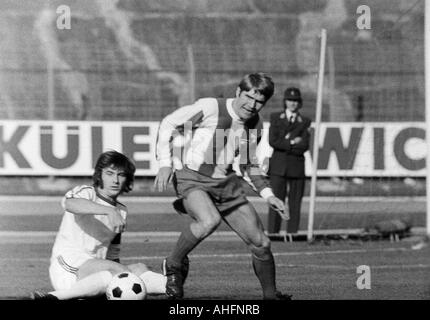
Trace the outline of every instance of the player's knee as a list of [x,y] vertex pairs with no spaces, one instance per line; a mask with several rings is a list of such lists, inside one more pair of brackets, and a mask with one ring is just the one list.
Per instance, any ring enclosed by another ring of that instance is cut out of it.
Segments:
[[221,222],[221,218],[218,216],[212,216],[214,217],[210,217],[201,222],[201,225],[205,233],[210,233],[218,227]]
[[256,232],[250,239],[250,245],[251,247],[262,248],[268,248],[270,251],[271,244],[270,240],[266,234],[263,233],[265,232]]
[[265,235],[263,235],[261,241],[261,245],[259,246],[266,248],[268,248],[270,251],[271,246],[271,242],[269,238]]
[[149,271],[149,268],[143,263],[138,263],[134,264],[128,265],[128,269],[133,273],[137,275],[140,275],[144,273],[145,272]]
[[128,272],[130,271],[129,268],[123,265],[119,264],[113,264],[109,266],[108,271],[113,275],[115,275],[124,272]]
[[272,255],[270,244],[270,241],[266,241],[268,242],[262,242],[260,246],[252,245],[250,247],[253,256],[260,260],[266,260],[271,259]]

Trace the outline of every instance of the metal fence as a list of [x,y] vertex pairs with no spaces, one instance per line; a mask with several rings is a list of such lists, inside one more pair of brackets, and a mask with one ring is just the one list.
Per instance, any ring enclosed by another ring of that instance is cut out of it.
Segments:
[[[286,87],[292,85],[300,87],[304,96],[304,113],[312,117],[315,107],[319,44],[317,40],[309,42],[308,48],[298,47],[293,43],[288,45],[172,45],[159,46],[140,45],[131,51],[112,45],[106,38],[94,43],[66,41],[56,48],[49,47],[41,50],[32,43],[23,43],[12,51],[3,50],[0,59],[0,118],[9,119],[114,120],[158,120],[176,108],[203,96],[226,97],[234,94],[237,83],[244,74],[255,71],[264,71],[272,76],[276,85],[275,95],[263,113],[265,117],[275,109],[280,108],[282,93]],[[323,108],[323,121],[421,121],[424,116],[424,50],[422,41],[404,41],[328,43]]]

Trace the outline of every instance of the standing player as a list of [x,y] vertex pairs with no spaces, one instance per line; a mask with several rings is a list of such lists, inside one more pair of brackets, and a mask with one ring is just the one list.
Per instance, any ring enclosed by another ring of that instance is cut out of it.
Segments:
[[32,293],[32,299],[56,299],[63,300],[67,299],[95,297],[104,295],[107,287],[114,275],[126,271],[135,273],[143,280],[149,294],[165,294],[166,277],[148,270],[144,264],[140,263],[127,266],[120,264],[119,255],[120,251],[121,235],[126,225],[127,208],[117,200],[118,196],[124,192],[130,192],[134,180],[135,166],[126,156],[115,151],[109,151],[99,155],[93,176],[93,186],[82,185],[78,186],[67,192],[62,202],[65,212],[53,247],[49,270],[50,279],[55,291],[45,293],[37,291]]
[[[262,73],[255,73],[244,76],[236,91],[236,97],[231,99],[206,98],[197,100],[194,104],[182,107],[165,117],[160,124],[157,146],[157,157],[160,169],[154,183],[159,191],[164,191],[172,178],[179,199],[175,201],[174,206],[178,211],[189,214],[194,220],[181,234],[173,251],[163,262],[163,272],[167,275],[166,294],[171,298],[183,298],[184,273],[188,270],[188,261],[187,254],[216,229],[223,219],[248,246],[252,254],[252,262],[255,273],[261,283],[264,299],[285,299],[289,298],[276,290],[274,260],[270,247],[270,241],[264,233],[263,226],[254,208],[247,200],[240,179],[232,169],[234,158],[239,155],[241,172],[249,178],[253,186],[263,198],[285,218],[283,201],[274,196],[267,179],[262,175],[256,157],[255,150],[261,135],[262,123],[259,113],[274,93],[274,85],[270,77]],[[180,170],[173,172],[172,168],[173,158],[170,146],[170,142],[175,130],[184,131],[185,137],[193,136],[184,154]],[[187,132],[188,127],[192,132]]]

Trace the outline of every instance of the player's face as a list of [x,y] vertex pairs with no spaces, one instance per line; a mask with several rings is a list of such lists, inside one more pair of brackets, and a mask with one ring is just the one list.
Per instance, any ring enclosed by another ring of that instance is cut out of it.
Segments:
[[126,176],[123,170],[110,166],[102,170],[102,174],[103,188],[100,188],[100,192],[105,195],[115,199],[122,191],[126,182]]
[[290,100],[285,100],[285,102],[286,108],[292,112],[296,112],[297,111],[299,107],[299,103],[298,101]]
[[233,107],[236,113],[241,119],[246,121],[256,115],[264,106],[267,100],[265,96],[255,91],[255,88],[248,91],[239,91],[239,88],[236,93],[236,98],[233,103]]

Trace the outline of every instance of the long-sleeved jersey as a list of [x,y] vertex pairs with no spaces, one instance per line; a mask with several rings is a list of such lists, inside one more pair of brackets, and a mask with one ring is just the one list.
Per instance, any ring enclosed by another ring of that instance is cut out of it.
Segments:
[[[210,177],[222,177],[233,172],[233,161],[238,157],[240,171],[253,188],[260,193],[263,198],[267,198],[273,195],[268,179],[264,175],[259,166],[256,151],[257,145],[261,137],[263,124],[258,114],[246,122],[242,121],[234,111],[232,105],[233,99],[204,98],[197,100],[194,104],[182,107],[165,117],[160,124],[157,140],[157,149],[156,153],[159,167],[173,167],[173,158],[180,158],[181,164]],[[184,136],[184,146],[174,154],[174,149],[171,145],[172,137],[179,134]]]
[[126,220],[127,212],[127,208],[118,202],[114,202],[100,195],[92,186],[83,185],[78,186],[67,192],[62,201],[62,206],[65,211],[53,248],[52,253],[53,258],[71,253],[84,253],[94,258],[103,259],[115,260],[119,259],[121,237],[121,233],[116,233],[110,225],[107,215],[76,215],[65,210],[65,200],[71,198],[77,198],[89,200],[102,205],[116,207],[120,209],[122,217]]

